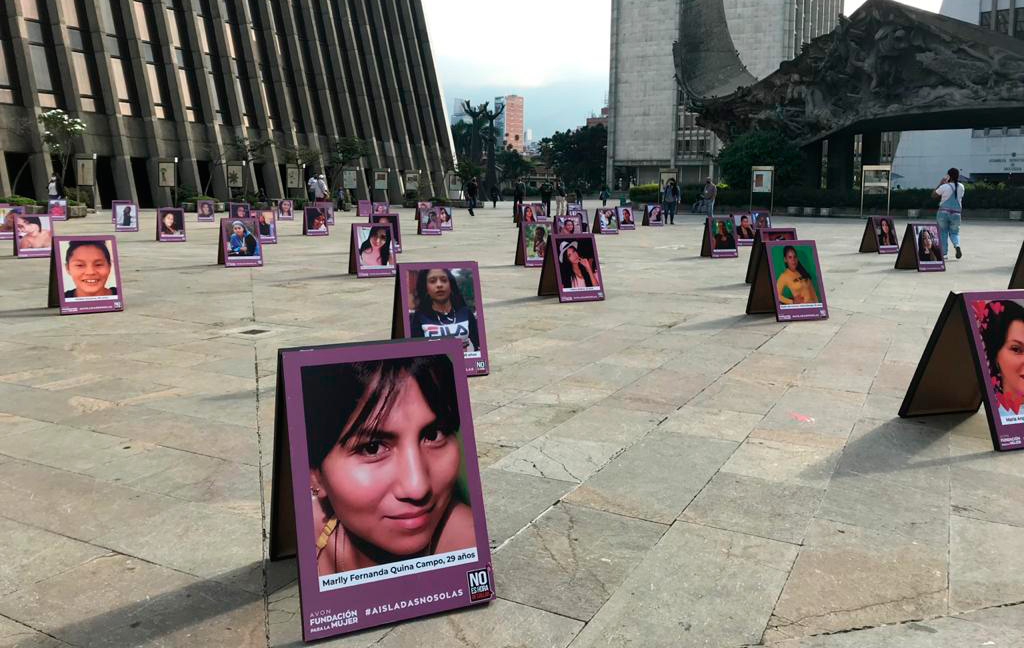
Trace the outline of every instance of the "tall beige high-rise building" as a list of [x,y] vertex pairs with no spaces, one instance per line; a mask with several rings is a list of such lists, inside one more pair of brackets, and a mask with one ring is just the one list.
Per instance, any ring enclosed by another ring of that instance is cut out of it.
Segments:
[[502,123],[503,141],[506,146],[511,145],[514,150],[523,153],[525,148],[524,113],[524,98],[517,95],[509,95],[504,98],[505,110]]
[[707,176],[719,177],[713,160],[722,144],[711,131],[698,127],[675,80],[672,44],[682,38],[681,24],[697,12],[721,18],[716,31],[704,34],[709,48],[720,49],[731,44],[750,73],[760,79],[775,71],[781,62],[796,56],[802,44],[833,29],[842,9],[842,0],[612,0],[607,181],[613,184],[617,168],[620,175],[631,178],[634,183],[660,182],[661,170],[676,169],[675,174],[683,184],[697,183]]

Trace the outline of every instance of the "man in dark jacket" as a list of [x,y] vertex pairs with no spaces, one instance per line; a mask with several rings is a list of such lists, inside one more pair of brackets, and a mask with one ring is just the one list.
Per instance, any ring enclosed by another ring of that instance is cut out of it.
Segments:
[[551,216],[550,207],[553,187],[549,182],[545,181],[540,188],[540,196],[545,208],[545,215],[549,217]]
[[468,204],[468,211],[471,216],[475,216],[474,209],[476,207],[479,185],[476,178],[471,178],[469,182],[466,186],[466,192]]
[[518,180],[515,185],[513,196],[514,200],[513,211],[514,215],[519,213],[525,196],[525,185],[522,180]]

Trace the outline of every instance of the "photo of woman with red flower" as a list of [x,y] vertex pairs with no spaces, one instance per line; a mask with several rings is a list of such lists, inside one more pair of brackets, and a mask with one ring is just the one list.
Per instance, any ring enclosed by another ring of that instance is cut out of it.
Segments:
[[984,350],[990,381],[995,396],[999,420],[1003,425],[1024,423],[1024,415],[1021,411],[1024,400],[1024,307],[1018,301],[1008,300],[976,301],[972,304]]

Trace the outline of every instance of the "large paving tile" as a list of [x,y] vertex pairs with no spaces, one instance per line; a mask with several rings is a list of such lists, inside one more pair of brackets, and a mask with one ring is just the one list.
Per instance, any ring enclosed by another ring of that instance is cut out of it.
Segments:
[[821,489],[827,486],[840,456],[840,450],[833,447],[817,445],[808,445],[770,439],[750,438],[739,446],[722,468],[724,472],[778,482],[786,482]]
[[517,535],[494,556],[496,588],[503,598],[583,621],[588,621],[614,592],[634,567],[667,530],[667,526],[562,503],[550,509]]
[[549,479],[543,477],[493,468],[481,469],[481,477],[486,515],[491,546],[496,548],[517,533],[559,500],[564,495],[578,485],[574,482]]
[[731,532],[676,522],[572,643],[573,648],[636,646],[671,646],[675,647],[732,646],[758,643],[796,554],[796,548],[791,545]]
[[761,414],[742,412],[732,410],[686,405],[671,414],[659,424],[659,429],[668,430],[682,434],[700,436],[739,442],[747,438],[751,431],[763,418]]
[[773,613],[770,625],[765,634],[765,642],[943,615],[947,610],[946,548],[910,541],[898,536],[827,521],[816,521],[809,527],[807,537]]
[[621,444],[590,441],[549,436],[545,436],[532,441],[506,456],[494,464],[493,468],[537,476],[561,481],[582,482],[605,464],[623,448]]
[[735,450],[736,444],[729,441],[682,435],[658,430],[628,449],[583,483],[567,497],[567,501],[598,509],[667,524],[671,523]]
[[967,611],[980,608],[1024,601],[1024,535],[1024,527],[1006,525],[952,515],[950,523],[949,561],[949,604],[952,611]]
[[0,546],[0,596],[4,595],[52,576],[72,569],[92,559],[107,553],[106,549],[8,519],[0,517],[0,535],[4,540]]
[[599,404],[584,410],[550,430],[550,436],[555,437],[603,442],[624,445],[636,441],[660,423],[664,417],[660,414],[638,410],[612,407],[606,404]]
[[790,543],[801,544],[807,526],[813,518],[825,491],[804,485],[772,481],[723,472],[719,472],[679,516],[680,520]]

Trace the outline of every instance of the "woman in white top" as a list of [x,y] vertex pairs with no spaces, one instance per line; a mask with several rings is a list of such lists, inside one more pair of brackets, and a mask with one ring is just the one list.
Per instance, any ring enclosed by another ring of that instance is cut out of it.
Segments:
[[962,257],[959,234],[962,215],[962,202],[965,191],[964,185],[959,182],[960,171],[955,168],[950,168],[932,195],[941,199],[937,213],[937,221],[943,258],[947,257],[947,235],[955,249],[955,255],[957,259]]

